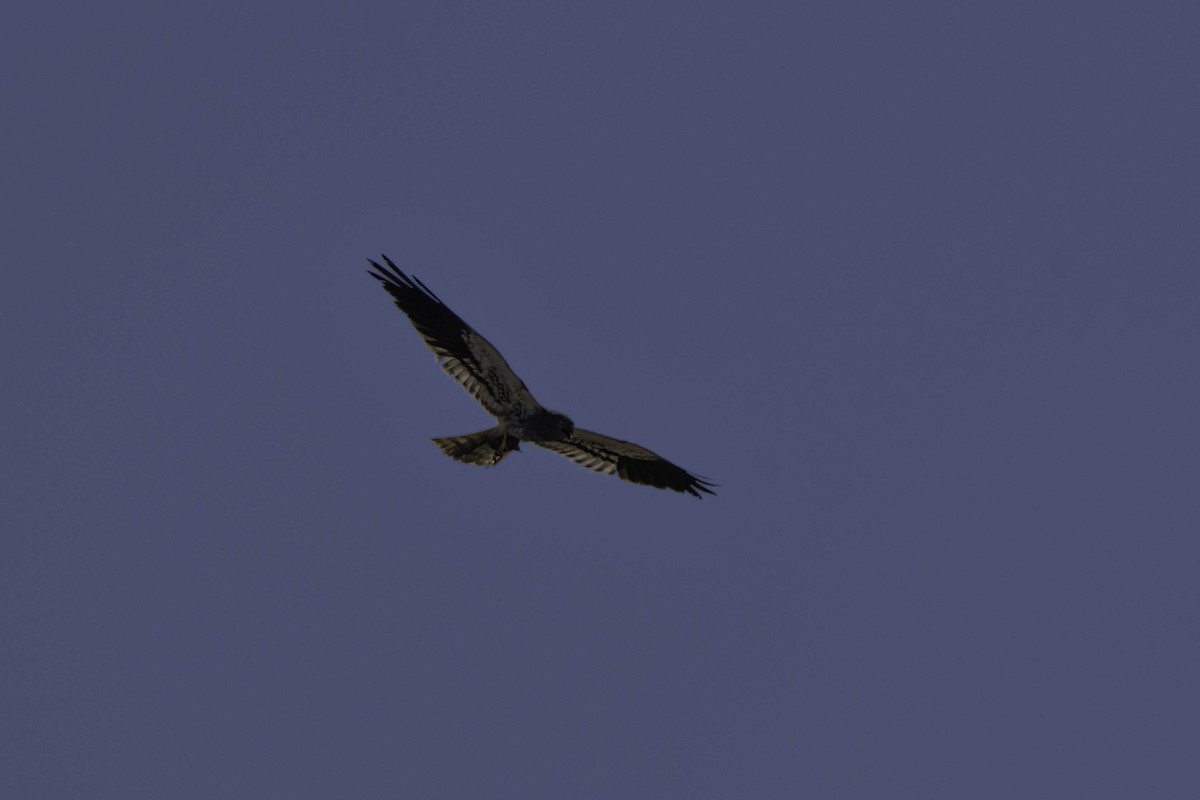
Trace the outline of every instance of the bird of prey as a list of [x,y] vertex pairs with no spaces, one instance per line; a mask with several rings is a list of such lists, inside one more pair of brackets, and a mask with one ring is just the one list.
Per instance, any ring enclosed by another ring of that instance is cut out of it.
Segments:
[[690,493],[700,499],[702,493],[713,494],[712,484],[636,444],[577,428],[567,416],[542,407],[493,345],[459,317],[418,279],[407,275],[384,255],[385,266],[368,259],[373,268],[368,273],[382,284],[419,333],[442,367],[498,421],[496,426],[473,434],[432,439],[447,456],[465,463],[493,467],[525,441],[566,456],[582,466],[638,484]]

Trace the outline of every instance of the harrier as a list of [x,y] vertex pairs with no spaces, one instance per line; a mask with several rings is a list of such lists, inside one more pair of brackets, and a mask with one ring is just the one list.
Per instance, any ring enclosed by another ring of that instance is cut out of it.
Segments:
[[496,465],[509,453],[518,449],[523,440],[567,457],[585,467],[639,484],[689,493],[698,498],[715,486],[639,445],[577,428],[567,416],[542,407],[492,344],[461,319],[418,279],[402,272],[384,255],[385,266],[369,259],[371,276],[378,280],[415,327],[444,370],[471,394],[499,423],[494,427],[472,434],[432,439],[447,456],[465,463],[486,466]]

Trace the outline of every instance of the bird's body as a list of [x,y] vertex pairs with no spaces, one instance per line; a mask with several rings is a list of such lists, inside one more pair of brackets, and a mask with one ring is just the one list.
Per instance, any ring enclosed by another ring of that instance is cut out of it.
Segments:
[[635,444],[578,429],[566,415],[541,407],[494,346],[463,321],[420,281],[403,273],[384,255],[385,266],[373,261],[371,275],[379,281],[416,328],[445,371],[458,382],[498,421],[495,427],[472,434],[434,439],[434,443],[448,456],[466,463],[493,467],[525,441],[559,453],[591,469],[637,483],[689,493],[700,498],[702,492],[712,494],[712,484]]

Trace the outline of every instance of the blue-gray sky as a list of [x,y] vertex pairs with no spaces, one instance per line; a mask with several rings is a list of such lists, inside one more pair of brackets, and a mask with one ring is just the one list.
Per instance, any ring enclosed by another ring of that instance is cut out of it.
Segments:
[[[1186,797],[1200,792],[1199,369],[1200,333],[1200,12],[1183,3],[462,3],[24,4],[1,11],[3,77],[3,441],[0,447],[0,795],[5,797],[840,798]],[[380,251],[420,278],[502,350],[540,401],[588,428],[636,441],[721,484],[705,501],[620,483],[533,447],[489,471],[449,461],[427,440],[485,428],[491,419],[445,376],[364,267]]]

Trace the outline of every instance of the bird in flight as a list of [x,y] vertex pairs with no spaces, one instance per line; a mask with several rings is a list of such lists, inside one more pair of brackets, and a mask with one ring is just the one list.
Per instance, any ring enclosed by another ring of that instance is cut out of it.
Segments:
[[688,493],[700,499],[701,493],[712,494],[714,485],[636,444],[580,429],[566,415],[543,408],[493,345],[459,317],[418,279],[407,275],[384,255],[385,266],[369,259],[371,276],[380,282],[419,333],[442,367],[498,421],[496,426],[473,434],[432,439],[447,456],[470,465],[495,466],[523,440],[564,456],[585,467],[635,483]]

